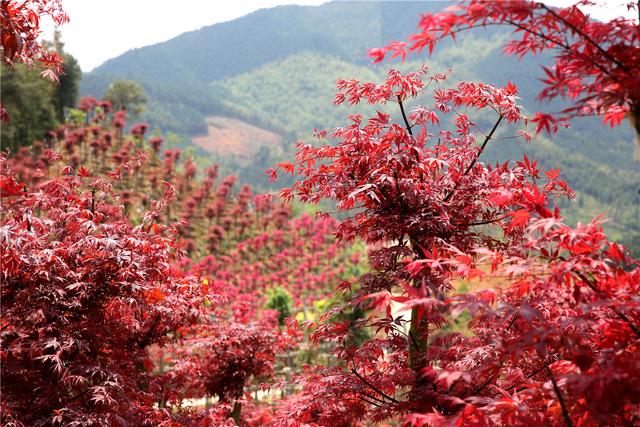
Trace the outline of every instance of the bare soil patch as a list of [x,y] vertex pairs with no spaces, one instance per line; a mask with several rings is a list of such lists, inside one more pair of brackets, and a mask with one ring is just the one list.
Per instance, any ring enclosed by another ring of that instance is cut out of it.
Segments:
[[207,151],[213,153],[217,153],[222,155],[231,154],[243,159],[250,160],[258,151],[262,146],[267,146],[271,149],[281,150],[281,145],[282,137],[278,134],[252,125],[243,121],[220,116],[211,116],[206,119],[208,131],[207,135],[192,137],[193,142]]

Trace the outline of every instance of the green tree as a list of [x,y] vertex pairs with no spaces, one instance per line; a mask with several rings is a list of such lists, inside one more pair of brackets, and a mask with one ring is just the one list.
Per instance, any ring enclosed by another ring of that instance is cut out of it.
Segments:
[[63,58],[62,69],[63,71],[59,77],[59,82],[53,94],[53,100],[58,120],[65,121],[65,113],[66,109],[75,107],[79,93],[79,83],[82,77],[82,71],[76,59],[68,53],[64,52],[64,42],[62,44],[60,32],[56,31],[54,34],[53,48],[54,47],[59,56]]
[[56,121],[56,113],[53,102],[53,96],[56,86],[51,82],[40,77],[38,71],[17,63],[10,69],[3,65],[0,79],[2,104],[9,112],[11,121],[2,124],[0,143],[2,150],[16,151],[19,147],[29,145],[35,140],[43,137],[44,132],[54,128]]
[[265,306],[266,308],[275,310],[279,312],[278,320],[280,325],[283,325],[286,318],[291,316],[292,312],[292,296],[287,290],[281,287],[275,287],[267,292],[267,301]]
[[142,86],[137,82],[130,80],[117,80],[110,84],[103,98],[111,102],[115,110],[125,109],[134,117],[138,116],[145,110],[145,106],[147,102],[147,96]]

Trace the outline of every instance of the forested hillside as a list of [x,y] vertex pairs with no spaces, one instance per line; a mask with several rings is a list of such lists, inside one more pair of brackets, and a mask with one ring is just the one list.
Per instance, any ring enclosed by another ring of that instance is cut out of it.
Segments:
[[[286,6],[258,11],[244,17],[184,34],[166,42],[130,51],[105,63],[84,77],[81,90],[84,95],[101,96],[110,82],[120,78],[135,79],[145,87],[150,99],[144,118],[155,128],[176,133],[185,141],[208,135],[207,116],[234,118],[282,135],[280,146],[268,151],[264,144],[247,141],[257,161],[249,167],[226,149],[214,154],[216,160],[260,188],[269,188],[266,179],[259,171],[282,159],[282,153],[292,153],[295,140],[308,137],[314,128],[333,128],[344,111],[332,106],[336,76],[375,80],[384,77],[386,65],[372,65],[366,54],[367,49],[401,37],[416,26],[420,12],[439,9],[444,3],[414,2],[332,2],[318,7]],[[623,125],[612,130],[603,128],[596,119],[573,120],[571,129],[561,131],[551,144],[543,134],[538,137],[540,143],[527,145],[505,139],[487,152],[489,161],[505,160],[526,152],[541,159],[542,164],[561,168],[567,172],[565,178],[577,191],[577,202],[564,202],[566,213],[572,221],[584,220],[599,212],[613,219],[605,226],[612,235],[635,247],[640,235],[639,201],[640,169],[633,160],[632,130]],[[438,47],[432,57],[424,60],[434,72],[455,69],[450,81],[487,81],[501,85],[511,80],[518,86],[523,104],[528,111],[558,111],[562,103],[542,104],[533,101],[540,88],[540,65],[552,61],[549,56],[527,57],[517,62],[502,55],[502,46],[509,31],[479,29],[458,37],[457,44],[449,41]],[[412,57],[400,68],[415,69],[421,62]],[[234,128],[221,128],[227,135]]]

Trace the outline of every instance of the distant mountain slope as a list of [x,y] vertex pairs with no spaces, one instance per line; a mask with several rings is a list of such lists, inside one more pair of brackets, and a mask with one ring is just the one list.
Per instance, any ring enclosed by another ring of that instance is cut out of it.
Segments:
[[305,51],[327,54],[355,64],[365,65],[370,62],[366,54],[367,49],[398,37],[417,25],[420,12],[440,9],[444,3],[418,2],[352,2],[336,1],[318,7],[286,6],[260,10],[235,20],[206,27],[186,33],[165,42],[129,51],[106,62],[85,76],[81,84],[81,94],[101,97],[111,81],[121,78],[136,80],[144,86],[151,100],[150,107],[145,119],[165,130],[187,135],[206,133],[205,116],[225,114],[225,110],[211,94],[202,90],[204,85],[250,71],[262,65]]
[[315,128],[324,128],[338,125],[347,112],[347,108],[337,108],[333,106],[336,80],[341,77],[375,81],[380,78],[380,73],[367,67],[350,63],[334,56],[311,52],[303,52],[264,65],[254,70],[237,76],[212,83],[210,87],[225,108],[263,125],[282,132],[301,136],[309,134]]
[[270,9],[262,9],[238,19],[202,28],[196,31],[185,33],[168,41],[150,46],[131,50],[116,58],[109,60],[94,70],[94,74],[129,76],[143,81],[178,84],[205,83],[233,76],[267,63],[306,50],[329,54],[360,63],[367,63],[366,49],[386,42],[389,38],[415,27],[419,19],[419,13],[426,9],[439,9],[443,4],[418,2],[331,2],[318,7],[292,6],[282,6]]
[[[130,78],[142,83],[151,99],[144,119],[162,130],[176,132],[186,139],[199,135],[199,141],[210,149],[216,145],[208,143],[225,132],[212,132],[206,123],[207,117],[224,117],[237,119],[280,135],[271,145],[262,145],[253,165],[235,161],[243,155],[230,157],[226,164],[257,186],[267,186],[261,170],[283,157],[292,157],[294,140],[310,135],[314,128],[330,128],[344,124],[345,108],[334,108],[332,102],[336,79],[354,77],[364,80],[381,81],[387,68],[416,69],[425,61],[435,72],[453,69],[452,81],[472,80],[504,85],[509,79],[519,87],[523,105],[528,111],[561,109],[561,103],[542,106],[533,101],[539,90],[540,64],[551,62],[549,57],[528,57],[520,61],[502,56],[502,45],[508,34],[504,29],[479,30],[459,36],[457,45],[450,41],[438,47],[433,57],[412,57],[404,64],[392,61],[372,67],[365,50],[402,38],[416,27],[420,13],[444,7],[444,2],[387,2],[333,2],[317,7],[285,6],[261,10],[241,18],[184,34],[166,42],[130,51],[105,63],[84,77],[81,92],[100,97],[110,82],[117,78]],[[633,160],[631,131],[625,126],[610,130],[594,119],[574,120],[571,130],[561,132],[550,141],[542,136],[536,144],[523,145],[509,141],[496,141],[487,152],[487,160],[497,161],[521,156],[523,151],[539,158],[545,167],[562,167],[566,178],[578,191],[578,201],[564,204],[572,220],[584,220],[600,212],[613,218],[607,228],[618,238],[635,239],[640,248],[640,219],[638,215],[640,168]],[[234,142],[252,144],[250,133],[235,132],[247,137]],[[224,162],[227,151],[221,150],[217,159]]]

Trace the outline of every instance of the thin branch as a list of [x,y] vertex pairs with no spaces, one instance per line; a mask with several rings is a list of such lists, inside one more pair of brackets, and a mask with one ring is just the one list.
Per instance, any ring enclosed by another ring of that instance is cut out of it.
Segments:
[[85,395],[90,392],[91,389],[88,387],[82,392],[69,399],[64,402],[63,406],[65,406],[74,401]]
[[489,133],[485,138],[484,142],[481,146],[479,151],[467,168],[452,190],[446,195],[443,201],[446,202],[452,197],[461,185],[462,178],[466,176],[471,170],[483,152],[486,146],[491,139],[496,130],[503,118],[501,114],[498,119]]
[[372,405],[376,407],[380,407],[381,406],[377,404],[371,401],[370,401],[359,395],[356,396],[356,397],[361,400]]
[[560,390],[555,380],[551,370],[547,365],[547,369],[549,376],[554,388],[554,390],[558,398],[562,411],[565,423],[568,427],[573,427],[573,423],[570,417]]
[[401,98],[399,94],[398,96],[398,101],[402,115],[405,125],[406,128],[410,136],[413,136],[412,130],[412,126],[410,125],[404,109],[403,103]]
[[[572,47],[557,40],[555,40],[544,34],[530,29],[522,25],[510,20],[504,20],[508,24],[514,26],[522,30],[539,37],[550,42],[558,45],[564,49],[569,51],[573,50]],[[585,58],[604,73],[616,81],[619,81],[613,74],[603,66],[594,60],[590,56],[587,58]]]
[[501,217],[496,217],[491,219],[485,220],[475,221],[467,223],[457,223],[453,222],[451,223],[453,226],[466,227],[484,225],[495,223],[505,219],[507,217],[505,216],[499,216]]
[[[477,28],[491,26],[506,26],[508,25],[516,27],[535,36],[539,37],[547,41],[558,45],[566,50],[573,50],[570,45],[560,40],[556,40],[542,33],[535,31],[509,19],[505,19],[504,22],[487,23],[472,25],[456,30],[456,33],[464,31],[468,31]],[[603,72],[614,80],[619,82],[619,80],[608,70],[600,64],[595,61],[590,57],[586,57],[586,59]],[[441,40],[445,38],[442,36],[437,38],[437,40]],[[640,3],[639,5],[639,19],[640,17]]]
[[364,383],[373,390],[385,398],[395,403],[400,403],[399,401],[392,397],[386,394],[373,385],[362,376],[354,369],[351,369],[352,373],[353,373]]
[[478,387],[474,389],[471,395],[475,396],[476,395],[489,385],[492,381],[496,379],[504,363],[505,362],[501,362],[500,366],[497,368],[498,372],[489,376],[487,380]]
[[370,399],[372,399],[382,404],[387,404],[389,403],[385,401],[370,394],[363,391],[362,391],[358,393],[362,393],[365,396]]
[[517,319],[518,317],[518,313],[515,313],[513,317],[505,329],[505,331],[508,331],[513,325]]
[[[526,376],[525,378],[529,379],[533,377],[548,367],[548,363],[545,363],[544,365],[527,375]],[[515,385],[513,385],[509,387],[504,390],[507,391],[511,390],[517,386]]]

